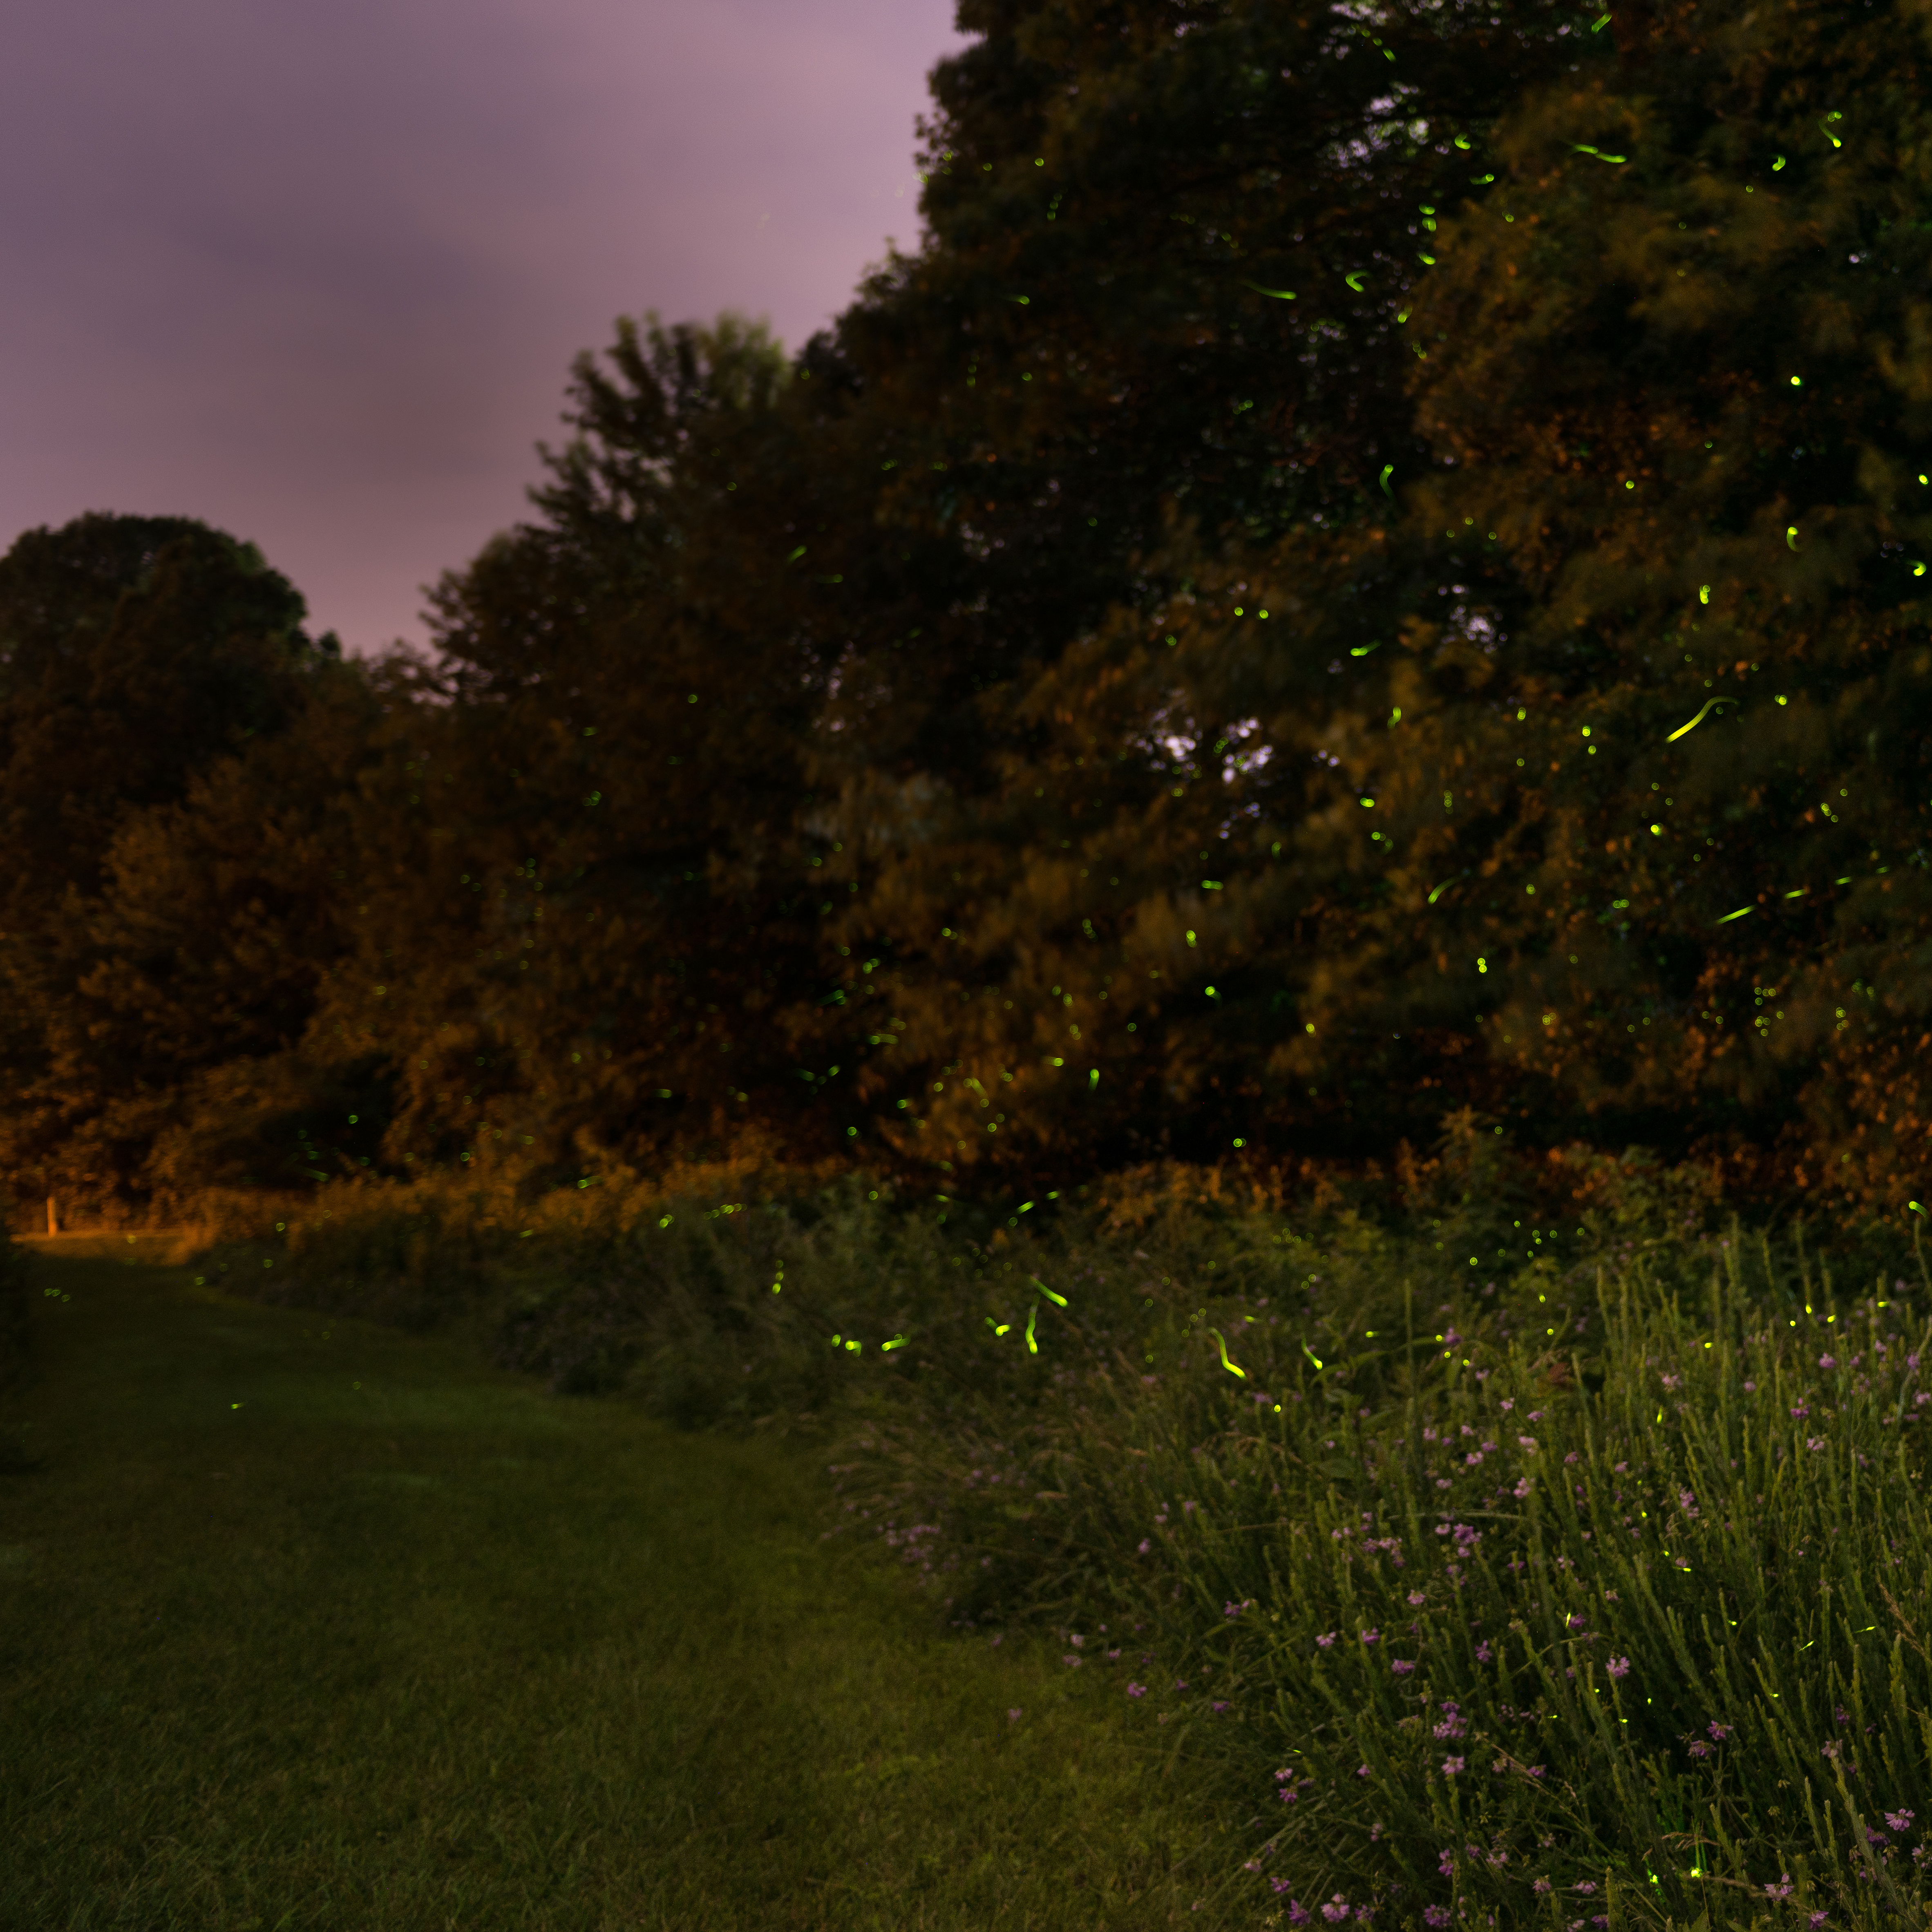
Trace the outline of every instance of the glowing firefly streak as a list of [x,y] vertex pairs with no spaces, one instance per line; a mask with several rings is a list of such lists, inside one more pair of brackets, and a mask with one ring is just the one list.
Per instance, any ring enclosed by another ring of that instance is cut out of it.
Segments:
[[1323,1370],[1324,1365],[1319,1358],[1316,1358],[1308,1347],[1306,1342],[1303,1342],[1300,1345],[1304,1353],[1313,1364],[1318,1372]]
[[1385,466],[1381,474],[1380,484],[1384,494],[1391,496],[1393,494],[1390,484],[1389,479],[1392,474],[1394,465]]
[[1296,299],[1295,292],[1264,289],[1250,281],[1243,284],[1255,292],[1274,298],[1287,301]]
[[1723,916],[1715,923],[1720,926],[1747,915],[1755,909],[1748,906]]
[[1738,701],[1727,698],[1717,698],[1708,701],[1696,715],[1687,724],[1669,735],[1666,742],[1673,742],[1693,730],[1714,707],[1725,703]]
[[1363,272],[1348,272],[1345,277],[1345,280],[1352,290],[1358,292],[1364,292],[1359,277]]
[[1037,1304],[1030,1314],[1025,1331],[1025,1336],[1029,1353],[1037,1354],[1037,1345],[1034,1337],[1034,1329],[1037,1312]]
[[1372,641],[1366,646],[1360,647],[1352,647],[1350,655],[1358,658],[1365,656],[1378,647],[1380,640]]
[[1220,1357],[1223,1367],[1232,1374],[1242,1378],[1246,1378],[1246,1370],[1229,1361],[1226,1341],[1218,1330],[1210,1329],[1208,1331],[1214,1335],[1220,1346]]

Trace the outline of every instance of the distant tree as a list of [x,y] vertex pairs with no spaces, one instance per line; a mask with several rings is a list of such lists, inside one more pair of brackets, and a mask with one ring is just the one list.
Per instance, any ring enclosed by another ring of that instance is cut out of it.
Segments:
[[574,365],[574,436],[561,452],[543,452],[553,480],[530,494],[544,518],[495,538],[464,572],[446,573],[431,596],[436,666],[422,679],[411,744],[426,782],[405,815],[394,762],[382,784],[397,825],[422,815],[434,826],[428,870],[373,889],[376,910],[356,973],[334,982],[326,1009],[352,1031],[374,978],[390,985],[384,1009],[412,1044],[400,1059],[389,1160],[488,1157],[498,1140],[577,1174],[586,1162],[724,1148],[755,1126],[802,1153],[830,1146],[838,1130],[818,1097],[830,1066],[818,956],[824,852],[800,821],[812,802],[801,754],[831,674],[833,647],[813,629],[812,565],[788,570],[827,467],[784,404],[790,369],[763,328],[728,315],[710,328],[620,321],[608,374],[587,353]]
[[[190,1018],[200,1056],[183,1061],[123,998],[126,1030],[88,1033],[105,965],[94,902],[111,874],[127,920],[128,892],[148,892],[152,910],[176,921],[186,951],[208,970],[248,976],[224,951],[236,937],[220,922],[182,926],[190,906],[208,914],[213,882],[158,852],[152,815],[182,805],[195,783],[226,757],[278,740],[303,712],[317,677],[338,662],[333,636],[312,644],[301,628],[304,600],[256,550],[193,520],[88,514],[56,530],[29,530],[0,561],[0,820],[12,860],[0,896],[0,1149],[14,1184],[98,1200],[127,1186],[146,1144],[138,1132],[114,1158],[78,1147],[79,1122],[110,1136],[118,1094],[136,1087],[154,1103],[249,1024],[230,1005],[200,1006]],[[230,827],[260,865],[264,826]],[[259,1005],[266,990],[257,983],[232,990]]]
[[313,644],[302,628],[305,601],[254,548],[192,519],[88,514],[58,529],[26,532],[0,561],[0,823],[11,857],[4,897],[8,926],[70,881],[89,887],[124,812],[182,798],[190,775],[214,757],[286,726],[313,666],[339,653],[332,633]]

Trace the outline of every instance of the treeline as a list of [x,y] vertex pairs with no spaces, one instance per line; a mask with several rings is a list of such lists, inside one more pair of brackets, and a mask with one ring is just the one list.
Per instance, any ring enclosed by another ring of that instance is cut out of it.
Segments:
[[22,536],[0,565],[0,804],[15,862],[4,898],[4,1161],[16,1195],[178,1210],[202,1191],[507,1165],[542,1185],[746,1150],[808,1165],[848,1156],[940,1190],[1034,1187],[1152,1156],[1391,1168],[1471,1107],[1528,1147],[1644,1143],[1752,1190],[1898,1214],[1924,1192],[1932,1108],[1932,908],[1924,850],[1932,698],[1932,300],[1926,23],[1904,5],[1338,6],[964,1],[968,48],[936,68],[922,165],[926,242],[871,274],[835,326],[788,360],[757,326],[619,323],[614,347],[574,365],[572,430],[520,524],[433,593],[434,662],[349,662],[302,632],[301,597],[249,549],[188,520],[94,517]]

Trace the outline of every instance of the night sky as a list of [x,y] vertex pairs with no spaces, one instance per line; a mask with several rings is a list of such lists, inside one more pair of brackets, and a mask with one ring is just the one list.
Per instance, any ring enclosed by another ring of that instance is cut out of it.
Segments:
[[707,320],[726,307],[766,317],[790,350],[830,320],[892,237],[909,250],[920,241],[914,156],[929,67],[956,46],[952,0],[10,0],[0,82],[0,543],[90,510],[194,516],[255,542],[308,598],[311,632],[334,628],[352,652],[424,640],[420,586],[467,561],[494,532],[535,514],[523,492],[545,476],[532,444],[561,445],[571,358],[608,346],[620,313]]

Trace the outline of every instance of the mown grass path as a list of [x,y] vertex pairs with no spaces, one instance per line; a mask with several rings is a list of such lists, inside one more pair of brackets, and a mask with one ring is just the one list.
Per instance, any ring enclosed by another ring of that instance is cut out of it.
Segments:
[[617,1402],[563,1398],[481,1364],[466,1346],[220,1297],[177,1269],[68,1258],[43,1261],[43,1377],[18,1408],[42,1467],[0,1484],[0,1927],[306,1932],[308,1928],[688,1928],[1202,1927],[1234,1922],[1210,1904],[1216,1849],[1207,1814],[1043,1641],[950,1638],[878,1556],[820,1541],[811,1499],[816,1458],[797,1446],[684,1438]]

